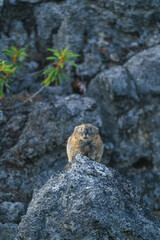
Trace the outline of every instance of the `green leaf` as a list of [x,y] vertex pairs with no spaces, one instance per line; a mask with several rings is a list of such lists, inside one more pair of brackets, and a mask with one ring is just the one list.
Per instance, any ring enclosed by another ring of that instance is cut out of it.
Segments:
[[49,77],[47,77],[41,84],[41,85],[45,85],[46,87],[50,85],[51,82]]
[[2,49],[3,52],[8,56],[12,58],[14,55],[15,54],[11,51],[7,49]]
[[64,62],[69,62],[71,64],[75,67],[78,67],[78,65],[71,61],[67,60]]
[[3,89],[3,84],[0,80],[0,97],[2,98],[4,96]]
[[21,52],[19,55],[19,57],[28,57],[28,54],[24,52]]
[[15,46],[11,46],[11,48],[9,48],[15,52],[18,52],[18,50]]
[[78,54],[71,54],[67,55],[67,58],[77,57],[81,56]]
[[55,57],[49,56],[51,57],[46,57],[47,60],[57,60],[57,57]]
[[11,88],[6,81],[5,83],[4,83],[7,88]]
[[67,75],[67,73],[66,75],[63,71],[62,74],[63,75],[65,79],[69,80],[69,77]]
[[59,71],[58,75],[59,81],[62,82],[62,75]]
[[1,75],[0,80],[0,82],[4,83],[3,82],[5,81],[4,76],[2,77]]
[[69,47],[70,46],[66,46],[66,47],[63,52],[66,53]]
[[55,79],[58,74],[58,69],[56,69],[52,77],[52,74],[51,77],[51,82],[55,81]]
[[7,49],[2,49],[2,51],[9,52],[13,52],[11,50]]
[[60,55],[62,55],[64,51],[61,47],[59,51]]
[[52,72],[56,71],[55,70],[55,68],[51,67],[47,68],[46,70],[44,70],[42,74],[46,74]]
[[19,51],[19,53],[24,52],[27,50],[27,47],[23,47],[25,48],[21,48]]
[[53,52],[55,56],[57,56],[59,59],[61,57],[60,52],[59,54],[58,50],[53,49],[49,48],[47,48],[47,50]]

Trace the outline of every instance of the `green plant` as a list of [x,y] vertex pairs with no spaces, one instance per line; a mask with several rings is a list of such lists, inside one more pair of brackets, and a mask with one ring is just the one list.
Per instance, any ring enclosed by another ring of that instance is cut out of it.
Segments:
[[12,63],[15,64],[17,63],[15,62],[23,62],[26,57],[28,57],[28,54],[25,52],[27,48],[23,48],[19,49],[14,46],[10,46],[12,47],[9,49],[2,49],[2,50],[6,55],[12,59]]
[[17,48],[13,46],[9,49],[2,49],[2,50],[5,54],[7,56],[12,59],[12,62],[8,62],[3,60],[0,60],[0,98],[1,100],[3,96],[4,98],[3,86],[7,86],[5,87],[10,88],[9,84],[7,83],[11,80],[8,76],[12,74],[12,77],[15,73],[15,71],[19,68],[19,64],[18,66],[17,62],[22,62],[27,56],[28,58],[28,54],[25,52],[26,48],[17,49]]
[[48,86],[53,82],[55,82],[56,87],[58,84],[58,79],[61,83],[63,76],[64,78],[68,78],[68,77],[65,73],[63,69],[64,67],[64,63],[69,63],[73,65],[74,67],[78,67],[77,66],[74,62],[69,60],[71,58],[81,56],[77,54],[75,54],[70,50],[67,49],[69,48],[68,46],[63,50],[64,49],[57,50],[49,48],[47,50],[53,53],[53,56],[48,57],[45,59],[53,61],[52,62],[52,65],[55,65],[55,67],[48,67],[42,74],[46,75],[46,74],[48,75],[46,79],[40,84],[43,85]]
[[0,59],[0,98],[1,100],[4,95],[3,90],[3,86],[4,84],[7,88],[11,88],[10,87],[8,83],[9,80],[12,80],[7,77],[11,74],[13,75],[14,74],[16,69],[13,65],[11,62],[11,64],[6,61],[4,61]]
[[[79,54],[74,54],[71,50],[67,50],[69,49],[68,45],[63,51],[63,49],[57,50],[49,48],[47,50],[53,53],[53,56],[50,56],[45,59],[53,61],[50,63],[55,66],[51,67],[50,66],[43,71],[42,74],[48,76],[41,82],[42,87],[36,92],[31,96],[28,98],[23,102],[14,106],[12,106],[5,109],[9,109],[17,107],[18,107],[26,103],[31,100],[38,94],[46,87],[47,87],[53,82],[55,82],[56,87],[58,84],[58,79],[60,83],[61,82],[63,78],[68,78],[68,77],[64,71],[64,63],[69,63],[73,65],[75,67],[77,67],[77,65],[72,61],[68,59],[80,56]],[[4,49],[3,50],[6,54],[7,55],[12,58],[12,64],[14,64],[21,59],[22,56],[23,58],[28,56],[25,52],[25,48],[18,50],[14,47],[10,47],[12,48],[10,50]]]

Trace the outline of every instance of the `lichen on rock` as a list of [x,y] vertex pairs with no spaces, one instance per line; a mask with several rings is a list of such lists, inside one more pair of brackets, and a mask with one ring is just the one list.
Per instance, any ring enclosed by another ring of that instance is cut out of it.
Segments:
[[90,239],[94,240],[117,239],[135,239],[144,240],[148,239],[157,240],[160,236],[160,226],[157,219],[149,213],[148,206],[143,205],[141,198],[136,188],[128,181],[118,174],[118,172],[79,154],[75,158],[72,162],[68,164],[65,171],[52,176],[33,198],[29,206],[26,214],[19,225],[19,231],[16,240],[24,239],[39,240],[43,240],[47,239],[58,240],[64,239],[69,240],[83,240]]

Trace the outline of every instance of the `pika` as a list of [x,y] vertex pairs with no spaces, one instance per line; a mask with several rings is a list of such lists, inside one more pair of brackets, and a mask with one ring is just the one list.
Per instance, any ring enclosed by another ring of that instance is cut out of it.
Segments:
[[83,125],[76,126],[72,135],[68,138],[67,145],[67,150],[68,160],[70,163],[77,154],[81,154],[86,156],[98,162],[100,162],[102,157],[104,148],[99,132],[98,128],[94,126],[91,124],[81,124]]

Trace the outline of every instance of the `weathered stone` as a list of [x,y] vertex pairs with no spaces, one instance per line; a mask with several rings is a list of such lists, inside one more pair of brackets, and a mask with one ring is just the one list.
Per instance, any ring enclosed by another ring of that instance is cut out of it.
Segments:
[[1,18],[1,14],[2,8],[4,4],[4,0],[0,0],[0,16]]
[[41,1],[42,0],[19,0],[20,2],[33,3],[37,3]]
[[2,110],[0,110],[0,125],[6,121],[6,119],[4,115]]
[[142,159],[142,160],[135,164],[134,165],[130,170],[128,169],[123,169],[122,173],[130,180],[136,185],[141,193],[143,201],[150,205],[152,209],[156,210],[154,211],[159,211],[160,207],[160,200],[159,202],[160,196],[160,190],[159,185],[160,179],[160,175],[153,170],[153,167],[151,162],[147,161],[144,159]]
[[16,5],[18,2],[18,0],[9,0],[9,3],[13,5]]
[[[23,106],[21,110],[12,111],[7,113],[3,112],[0,116],[0,154],[1,170],[0,179],[1,183],[0,198],[4,202],[29,202],[35,180],[37,178],[36,189],[45,183],[50,175],[57,169],[62,169],[65,163],[65,145],[62,140],[72,132],[74,125],[82,123],[79,119],[89,121],[101,127],[105,148],[104,162],[119,168],[127,168],[132,167],[135,182],[144,182],[141,186],[144,198],[153,203],[154,209],[160,210],[160,202],[158,187],[160,167],[159,120],[160,116],[159,99],[159,53],[160,47],[155,45],[160,44],[159,30],[160,26],[160,0],[147,1],[137,0],[130,1],[126,0],[101,0],[97,1],[83,0],[42,1],[36,0],[14,0],[4,1],[0,0],[0,49],[7,48],[13,45],[19,48],[27,45],[29,57],[24,65],[19,71],[14,81],[10,82],[11,88],[7,94],[19,92],[23,90],[33,92],[39,88],[40,81],[42,80],[41,73],[44,67],[48,65],[46,58],[49,54],[45,49],[50,48],[63,48],[67,46],[76,53],[81,54],[80,58],[74,59],[78,65],[77,71],[70,65],[66,65],[64,69],[69,76],[69,80],[63,80],[61,85],[56,88],[51,86],[45,90],[38,100],[46,99],[46,104],[42,103],[36,104],[37,111]],[[75,110],[78,105],[79,116],[72,112],[65,104],[70,102],[65,96],[72,93],[71,83],[76,79],[91,81],[90,92],[100,106],[103,120],[103,126],[96,121],[99,111],[92,108],[85,111],[81,100],[72,99]],[[55,106],[55,95],[62,95],[61,104],[59,99],[58,107]],[[153,182],[152,186],[147,188],[150,177]],[[5,59],[4,52],[0,52],[0,58]],[[55,131],[55,135],[51,135],[51,130]],[[122,64],[123,66],[112,66],[116,64]],[[102,72],[92,79],[100,70]],[[147,169],[143,175],[143,167]],[[33,128],[30,120],[33,119]],[[24,97],[29,95],[25,92]],[[36,123],[39,119],[40,125]],[[40,108],[45,108],[41,112]],[[66,125],[65,129],[61,125]],[[151,46],[155,47],[148,50]],[[55,116],[52,116],[52,110]]]
[[28,35],[27,37],[27,32],[24,27],[22,22],[15,19],[11,24],[10,28],[9,37],[10,35],[9,39],[9,43],[10,45],[14,43],[20,47],[24,47],[27,43]]
[[[23,114],[15,114],[12,118],[7,121],[3,121],[3,128],[1,129],[0,140],[0,155],[2,155],[5,150],[5,149],[9,149],[14,146],[17,140],[20,135],[23,128],[27,119],[27,117]],[[3,119],[6,118],[4,114],[3,116]]]
[[[47,151],[52,152],[53,146],[54,144],[60,147],[64,144],[75,126],[83,122],[92,122],[96,125],[101,126],[101,120],[97,114],[97,109],[95,101],[89,98],[81,98],[77,95],[73,95],[65,98],[61,98],[52,105],[46,103],[42,103],[36,104],[33,110],[29,116],[28,122],[25,126],[24,133],[19,139],[18,148],[20,152],[22,159],[33,159],[41,156]],[[57,154],[60,155],[60,150],[59,148]]]
[[[98,2],[86,0],[78,1],[73,0],[48,2],[41,2],[38,0],[10,0],[11,5],[5,7],[6,10],[2,11],[3,17],[2,28],[0,38],[0,48],[8,48],[12,45],[20,47],[27,45],[29,54],[32,60],[37,61],[43,68],[46,63],[45,58],[48,54],[46,50],[49,46],[57,49],[69,46],[75,53],[82,53],[79,68],[78,75],[82,76],[92,77],[101,69],[107,67],[110,61],[117,63],[125,62],[128,58],[132,56],[143,47],[143,48],[160,43],[159,32],[159,1],[146,2],[142,4],[142,1],[135,0],[130,3],[130,1],[120,1],[114,0],[107,2],[103,0]],[[65,85],[69,88],[70,83],[74,81],[75,73],[71,68],[68,72],[70,79],[69,85],[65,80]],[[95,52],[91,52],[90,43],[95,42],[94,50],[97,53],[95,58],[93,56]],[[90,55],[98,63],[91,64]],[[22,91],[17,83],[14,90]],[[32,90],[24,84],[22,87]],[[34,84],[37,81],[33,79]],[[23,6],[25,3],[25,9]]]
[[49,47],[49,42],[52,37],[52,34],[58,30],[60,26],[62,19],[62,10],[61,6],[54,2],[49,2],[47,3],[43,3],[37,6],[35,6],[34,11],[34,15],[36,20],[37,26],[37,32],[39,40],[38,42],[41,47],[42,48],[43,48],[43,51],[46,50],[44,47]]
[[4,202],[0,204],[0,222],[5,223],[10,222],[15,223],[19,223],[22,215],[25,213],[25,208],[24,203],[17,202],[11,203],[13,202]]
[[109,169],[103,165],[89,159],[81,155],[77,155],[74,161],[67,166],[66,172],[53,175],[34,197],[30,204],[26,214],[19,225],[19,231],[16,239],[18,240],[22,239],[43,240],[47,238],[55,240],[68,239],[68,240],[83,239],[83,240],[90,239],[95,240],[100,239],[104,240],[105,239],[148,239],[157,240],[160,236],[160,226],[158,220],[153,216],[149,214],[149,210],[147,206],[143,206],[136,188],[128,181],[123,178],[113,169]]
[[18,224],[17,226],[17,224],[9,223],[4,224],[0,223],[0,239],[5,240],[13,240],[15,237],[17,233]]
[[[21,108],[8,112],[5,111],[7,117],[9,115],[7,122],[2,124],[3,130],[1,131],[0,138],[1,153],[0,158],[0,197],[2,204],[2,209],[3,215],[6,204],[3,202],[12,202],[13,206],[18,202],[28,204],[32,195],[33,187],[37,189],[47,181],[51,174],[57,170],[63,169],[67,161],[66,150],[66,145],[67,139],[71,134],[75,126],[83,123],[92,123],[98,127],[101,127],[102,122],[96,102],[92,99],[87,97],[82,97],[78,95],[73,95],[66,97],[58,97],[53,99],[52,93],[45,101],[36,103],[33,107],[23,106]],[[12,208],[6,211],[6,221],[17,222],[18,213],[10,214]]]
[[[133,180],[141,189],[145,199],[153,205],[154,209],[159,209],[160,203],[157,196],[156,198],[153,192],[157,192],[159,179],[160,165],[160,146],[159,142],[160,130],[159,118],[160,118],[159,96],[160,92],[159,85],[160,80],[159,77],[160,74],[159,69],[160,60],[159,55],[160,49],[159,45],[155,47],[141,52],[133,57],[123,66],[116,66],[102,72],[95,77],[91,82],[89,86],[89,95],[97,99],[101,109],[104,133],[107,145],[111,143],[113,147],[110,154],[110,164],[115,167],[123,169],[124,167],[128,171],[127,167],[132,167],[133,175],[134,175]],[[151,187],[149,187],[149,178],[153,178],[153,183]],[[147,172],[143,173],[143,168],[145,168]],[[143,182],[144,184],[138,184],[138,182]]]
[[120,66],[116,66],[108,70],[106,70],[97,75],[91,82],[89,86],[89,90],[88,93],[93,96],[99,101],[101,108],[103,121],[104,131],[109,141],[113,141],[114,137],[116,133],[116,120],[115,115],[117,114],[116,111],[122,112],[122,109],[126,111],[130,108],[130,106],[134,100],[138,101],[138,97],[137,95],[135,86],[133,81],[129,78],[128,74],[124,68]]
[[42,0],[9,0],[9,3],[13,5],[16,5],[22,2],[23,3],[31,3],[32,4],[40,2]]
[[[157,169],[159,172],[159,159],[158,155],[159,149],[157,138],[157,136],[160,127],[158,122],[160,111],[156,98],[152,100],[152,96],[157,97],[160,92],[159,85],[160,79],[157,78],[160,74],[159,69],[160,58],[159,57],[160,48],[159,45],[156,47],[139,53],[130,59],[123,67],[119,66],[114,67],[99,74],[92,81],[89,87],[89,94],[97,99],[101,107],[103,123],[107,140],[114,143],[114,153],[112,157],[113,162],[116,161],[116,165],[120,167],[125,167],[133,164],[142,158],[149,159]],[[141,105],[143,100],[143,106]]]
[[88,53],[90,54],[86,54],[85,58],[84,63],[78,65],[78,68],[76,70],[77,76],[81,77],[82,80],[88,80],[95,76],[100,70],[101,64],[101,60],[99,56],[95,53],[96,54],[92,53]]
[[160,84],[159,86],[160,80],[160,70],[159,66],[160,62],[160,45],[157,46],[143,51],[131,58],[125,65],[125,66],[128,70],[137,87],[137,90],[140,94],[149,96],[150,95],[155,95],[160,94]]
[[4,0],[0,0],[0,7],[3,6],[4,2]]

